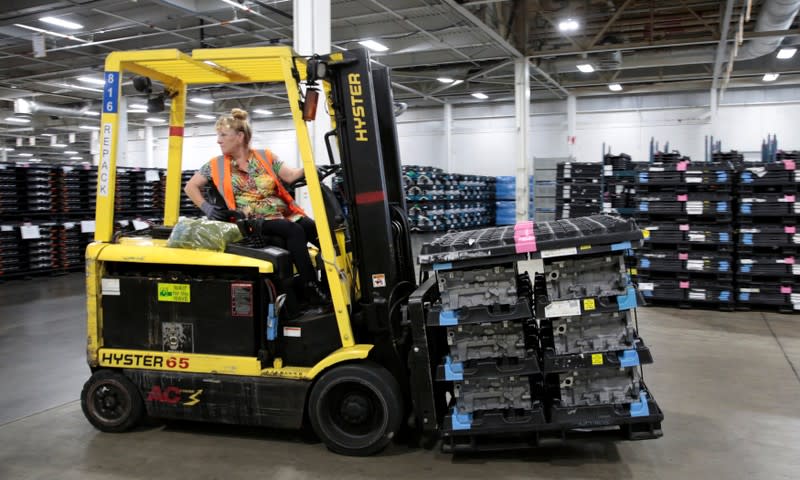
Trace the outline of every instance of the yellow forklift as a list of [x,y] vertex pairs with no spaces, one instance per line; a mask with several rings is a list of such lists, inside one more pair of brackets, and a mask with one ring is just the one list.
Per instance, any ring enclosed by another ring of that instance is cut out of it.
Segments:
[[[101,431],[120,432],[136,426],[145,416],[300,429],[307,421],[331,451],[349,455],[369,455],[381,450],[391,441],[411,409],[407,356],[411,339],[403,319],[407,298],[416,287],[409,238],[388,70],[370,64],[367,51],[356,50],[307,59],[298,56],[287,46],[199,50],[186,54],[174,49],[116,52],[107,56],[101,124],[95,240],[86,249],[88,333],[87,358],[93,374],[82,389],[81,402],[86,418]],[[330,290],[332,305],[325,308],[305,308],[293,299],[292,269],[287,251],[273,246],[231,245],[223,252],[166,247],[166,237],[179,218],[187,86],[202,85],[248,84],[285,86],[321,248],[312,252]],[[120,143],[120,101],[126,74],[159,82],[171,99],[165,205],[162,226],[134,237],[114,233],[116,162],[124,145]],[[323,90],[334,130],[326,136],[330,164],[317,168],[306,122],[312,120],[319,92]],[[319,177],[339,172],[346,210]],[[333,164],[335,146],[341,162]]]
[[[632,370],[652,358],[639,338],[625,334],[624,350],[552,356],[546,347],[556,335],[547,328],[550,309],[542,277],[534,283],[516,268],[519,260],[576,255],[594,265],[597,256],[629,248],[644,235],[632,221],[602,216],[534,224],[530,222],[446,235],[423,247],[419,287],[415,278],[389,70],[372,62],[363,48],[302,59],[285,46],[194,50],[191,55],[170,49],[110,53],[106,61],[101,128],[95,241],[86,248],[88,360],[92,373],[80,396],[87,420],[104,432],[121,432],[136,426],[145,416],[285,428],[311,427],[330,450],[344,455],[369,455],[381,451],[408,425],[409,438],[431,446],[439,437],[446,452],[533,447],[541,437],[608,431],[611,427],[628,439],[659,438],[663,415]],[[295,296],[294,273],[287,251],[262,239],[228,244],[224,251],[169,248],[166,242],[180,214],[182,152],[187,89],[188,85],[277,84],[285,87],[321,247],[309,250],[331,294],[330,306],[304,306]],[[160,83],[171,100],[167,175],[163,224],[133,236],[114,233],[116,163],[120,150],[120,101],[125,74],[138,76],[134,84]],[[624,375],[600,380],[601,390],[610,381],[621,400],[574,407],[560,403],[571,384],[563,372],[609,368],[625,366]],[[565,311],[555,316],[609,313],[614,321],[629,322],[626,312],[637,305],[632,285],[620,296],[551,302]],[[312,120],[321,91],[334,129],[325,135],[328,163],[316,165],[306,122]],[[320,181],[336,172],[335,192]],[[465,292],[467,304],[458,299],[457,291]]]

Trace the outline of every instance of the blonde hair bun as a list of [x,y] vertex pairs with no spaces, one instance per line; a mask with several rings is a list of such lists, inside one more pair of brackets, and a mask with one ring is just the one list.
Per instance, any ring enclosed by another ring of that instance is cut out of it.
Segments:
[[231,111],[231,116],[235,119],[243,121],[246,121],[248,118],[248,113],[244,110],[237,108],[233,108]]

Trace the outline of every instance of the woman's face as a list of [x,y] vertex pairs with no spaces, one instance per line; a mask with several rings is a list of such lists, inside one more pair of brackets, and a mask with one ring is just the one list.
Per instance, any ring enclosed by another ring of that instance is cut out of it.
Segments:
[[244,133],[225,127],[217,128],[217,142],[223,155],[231,155],[243,146],[244,138]]

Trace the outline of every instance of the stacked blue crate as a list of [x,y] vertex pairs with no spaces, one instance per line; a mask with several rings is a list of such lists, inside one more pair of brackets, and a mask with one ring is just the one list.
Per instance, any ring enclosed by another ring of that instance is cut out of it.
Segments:
[[[516,178],[513,176],[497,176],[495,187],[496,225],[511,225],[515,224],[517,220],[516,189]],[[534,219],[535,215],[534,190],[535,186],[534,178],[532,175],[529,179],[529,184],[528,219]]]

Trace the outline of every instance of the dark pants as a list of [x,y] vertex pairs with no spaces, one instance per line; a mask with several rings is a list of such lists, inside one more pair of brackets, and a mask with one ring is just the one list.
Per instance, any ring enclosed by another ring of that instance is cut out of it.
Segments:
[[287,248],[304,284],[313,281],[317,280],[316,273],[313,267],[308,252],[307,245],[308,241],[318,247],[319,245],[316,229],[315,222],[306,216],[295,222],[284,219],[272,220],[264,221],[262,227],[262,234],[282,237],[286,242]]

